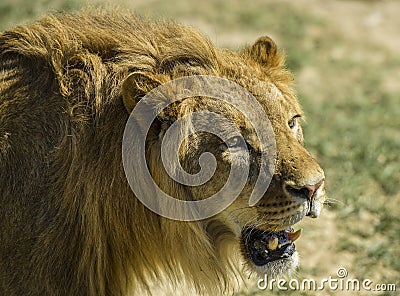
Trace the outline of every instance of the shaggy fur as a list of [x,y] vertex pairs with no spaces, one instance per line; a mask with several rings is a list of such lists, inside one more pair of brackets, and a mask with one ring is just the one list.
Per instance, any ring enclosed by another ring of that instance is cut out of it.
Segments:
[[[172,23],[155,23],[128,15],[101,13],[48,16],[36,23],[25,25],[3,33],[0,39],[0,295],[125,295],[130,291],[150,290],[151,283],[163,277],[173,286],[183,281],[192,284],[198,293],[214,295],[234,289],[240,258],[239,234],[226,213],[201,222],[180,222],[168,220],[151,212],[136,199],[126,180],[122,166],[121,149],[123,130],[137,99],[157,85],[177,77],[196,74],[214,75],[230,79],[251,90],[260,100],[276,102],[267,110],[276,131],[279,151],[284,154],[290,147],[299,152],[289,164],[285,156],[278,161],[278,177],[291,176],[301,183],[307,178],[307,174],[296,173],[293,167],[305,166],[304,172],[321,171],[303,147],[300,127],[295,137],[284,136],[289,133],[278,125],[287,123],[286,114],[302,114],[289,85],[293,77],[283,68],[284,58],[269,38],[262,38],[254,45],[238,53],[216,49],[208,39],[191,28]],[[198,108],[195,101],[188,100],[167,110],[149,135],[148,163],[156,179],[164,179],[156,156],[157,144],[153,143],[165,124]],[[141,77],[123,85],[130,72]],[[174,192],[181,190],[175,185],[166,184],[167,190]],[[265,199],[266,209],[273,207],[272,200]],[[254,216],[251,212],[241,217],[248,220]]]

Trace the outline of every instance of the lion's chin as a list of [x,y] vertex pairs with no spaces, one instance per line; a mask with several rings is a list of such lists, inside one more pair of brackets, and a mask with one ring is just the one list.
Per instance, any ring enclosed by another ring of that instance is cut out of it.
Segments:
[[290,276],[297,268],[299,264],[299,256],[297,250],[288,258],[275,260],[265,264],[261,266],[252,265],[252,270],[256,272],[260,276],[267,275],[272,278],[276,278],[282,276]]
[[242,230],[241,239],[242,249],[246,260],[252,268],[255,271],[261,275],[267,274],[273,277],[284,275],[290,275],[297,267],[299,263],[299,258],[297,250],[296,252],[294,241],[301,235],[301,230],[294,232],[292,228],[288,228],[278,232],[269,232],[257,228],[247,227]]

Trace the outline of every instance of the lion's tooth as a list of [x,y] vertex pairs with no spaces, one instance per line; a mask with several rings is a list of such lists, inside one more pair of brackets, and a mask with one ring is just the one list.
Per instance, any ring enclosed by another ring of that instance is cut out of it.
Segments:
[[295,232],[288,232],[286,233],[289,239],[293,242],[297,240],[300,236],[302,232],[302,229],[300,229]]
[[274,238],[269,240],[268,242],[268,246],[270,250],[275,250],[278,246],[278,238],[276,237]]

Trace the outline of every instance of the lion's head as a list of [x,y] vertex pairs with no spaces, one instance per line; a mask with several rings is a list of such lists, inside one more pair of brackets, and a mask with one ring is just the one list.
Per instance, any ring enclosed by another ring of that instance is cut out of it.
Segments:
[[[229,177],[232,162],[236,161],[244,169],[250,169],[246,184],[236,200],[226,209],[214,216],[195,223],[201,226],[217,255],[224,244],[231,243],[240,249],[247,266],[260,274],[267,273],[273,276],[291,273],[298,265],[298,256],[294,242],[300,236],[301,230],[294,231],[293,226],[307,215],[313,218],[319,217],[325,199],[324,172],[304,146],[303,134],[301,124],[303,113],[290,87],[291,75],[283,68],[284,60],[282,53],[278,52],[275,43],[268,37],[261,37],[251,46],[247,47],[238,53],[218,52],[212,57],[201,57],[189,52],[182,56],[170,57],[162,71],[146,72],[134,72],[125,82],[123,88],[123,97],[126,108],[131,113],[139,100],[153,89],[172,80],[191,75],[211,75],[225,78],[242,86],[255,96],[266,116],[255,121],[270,121],[276,143],[276,153],[273,160],[275,166],[270,186],[259,201],[254,206],[249,206],[249,198],[255,186],[261,165],[261,149],[259,139],[254,127],[258,122],[251,122],[243,115],[243,111],[254,112],[256,110],[241,110],[217,99],[204,96],[189,97],[176,101],[160,111],[147,137],[147,161],[156,184],[164,191],[176,198],[192,201],[202,200],[211,196],[223,188]],[[174,148],[178,151],[179,162],[187,174],[196,175],[202,170],[201,157],[210,152],[215,158],[216,162],[214,175],[206,182],[198,186],[186,186],[172,179],[161,164],[161,145],[165,135],[173,123],[194,113],[202,113],[196,123],[203,126],[211,125],[225,136],[225,140],[206,131],[196,132],[191,131],[193,122],[187,119],[180,132],[187,137]],[[226,121],[219,122],[208,113],[221,115],[236,126],[241,136],[231,129]]]

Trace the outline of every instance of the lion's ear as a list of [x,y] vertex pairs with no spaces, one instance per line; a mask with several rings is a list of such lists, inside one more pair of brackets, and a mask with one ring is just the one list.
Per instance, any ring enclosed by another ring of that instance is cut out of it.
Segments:
[[250,47],[243,49],[243,53],[248,56],[255,61],[264,66],[271,65],[275,66],[277,62],[277,47],[274,41],[270,37],[266,36],[261,36],[263,37],[258,38],[254,44]]
[[153,89],[159,86],[162,82],[156,77],[148,73],[142,72],[134,72],[127,77],[124,82],[122,86],[122,96],[125,107],[130,114],[140,99]]

